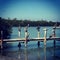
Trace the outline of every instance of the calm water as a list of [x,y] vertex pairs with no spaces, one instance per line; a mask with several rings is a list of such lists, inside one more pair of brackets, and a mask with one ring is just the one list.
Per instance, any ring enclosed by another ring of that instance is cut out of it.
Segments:
[[[37,41],[33,42],[28,42],[27,47],[24,46],[24,43],[21,43],[21,45],[22,45],[20,49],[18,46],[18,42],[11,43],[7,43],[8,48],[6,48],[2,50],[0,50],[0,59],[2,55],[3,56],[11,58],[11,60],[34,60],[32,59],[37,60],[60,60],[60,41],[56,41],[56,47],[54,47],[53,42],[54,41],[47,41],[47,45],[45,47],[44,44],[45,43],[41,42],[39,43],[41,44],[39,48],[37,45]],[[29,34],[29,38],[34,38],[35,37],[36,39],[37,35],[37,32],[36,27],[29,27],[28,30]],[[13,27],[12,30],[11,38],[19,38],[18,33],[18,28],[17,27]],[[47,33],[47,37],[49,37],[52,33],[52,27],[45,27],[48,29]],[[25,37],[24,28],[25,27],[22,27],[21,32],[21,38],[24,38]],[[44,35],[44,30],[43,32],[44,27],[41,27],[40,30],[40,37],[43,37]],[[59,37],[60,37],[60,29],[56,29],[56,36]],[[6,57],[5,59],[7,60]]]

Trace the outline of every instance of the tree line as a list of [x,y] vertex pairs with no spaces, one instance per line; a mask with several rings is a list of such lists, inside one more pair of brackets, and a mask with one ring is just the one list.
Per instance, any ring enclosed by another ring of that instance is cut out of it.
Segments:
[[25,27],[23,26],[27,26],[29,23],[29,26],[39,26],[37,25],[42,26],[55,26],[53,25],[59,26],[60,24],[60,22],[56,22],[44,20],[33,21],[29,20],[17,20],[16,18],[12,20],[10,19],[3,19],[4,21],[10,25],[10,26],[15,27],[20,26],[18,25]]

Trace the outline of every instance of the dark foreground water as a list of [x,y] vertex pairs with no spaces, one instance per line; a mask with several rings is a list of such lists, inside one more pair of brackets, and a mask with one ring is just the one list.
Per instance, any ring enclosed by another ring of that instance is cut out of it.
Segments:
[[32,46],[32,48],[27,47],[21,48],[16,47],[18,46],[12,47],[7,48],[9,49],[0,50],[0,60],[2,60],[4,57],[4,60],[10,60],[8,59],[13,60],[34,60],[32,59],[37,60],[60,60],[60,46],[57,45],[55,48],[52,46],[48,47],[44,46],[45,47],[36,47]]
[[[18,42],[11,43],[7,43],[6,47],[7,46],[8,47],[2,50],[0,50],[0,60],[60,60],[60,41],[56,41],[56,45],[55,46],[57,47],[54,47],[53,40],[51,41],[47,41],[47,45],[45,47],[43,42],[40,42],[40,46],[38,48],[37,43],[37,41],[33,42],[28,42],[27,47],[25,47],[24,43],[22,43],[20,44],[22,45],[20,49],[18,46]],[[37,37],[37,32],[35,27],[32,28],[31,26],[29,29],[30,37],[32,38],[33,37]],[[14,27],[13,30],[13,34],[12,32],[11,38],[17,38],[18,36],[18,31],[17,33],[18,29]],[[52,31],[52,27],[46,27],[49,29],[48,32],[47,36],[50,36],[51,32],[52,33],[51,29]],[[43,37],[44,35],[43,30],[41,30],[45,27],[42,27],[40,31],[41,32],[40,36]],[[56,36],[59,36],[60,37],[59,33],[60,34],[60,32],[59,32],[60,30],[58,30],[56,32]],[[23,27],[22,30],[23,33],[20,33],[23,35],[20,37],[24,37],[24,32]]]

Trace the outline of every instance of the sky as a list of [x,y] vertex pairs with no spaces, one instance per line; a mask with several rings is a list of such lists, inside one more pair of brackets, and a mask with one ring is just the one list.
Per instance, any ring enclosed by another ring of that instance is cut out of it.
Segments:
[[54,21],[60,21],[60,0],[0,0],[0,17],[2,17],[7,19],[8,18],[12,19],[16,18],[20,20],[22,19],[23,20],[27,19],[28,20],[41,20]]

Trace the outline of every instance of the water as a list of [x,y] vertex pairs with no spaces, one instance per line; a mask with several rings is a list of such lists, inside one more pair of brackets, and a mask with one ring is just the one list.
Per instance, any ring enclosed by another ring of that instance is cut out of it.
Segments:
[[[21,45],[22,45],[20,49],[18,46],[18,42],[11,43],[7,43],[8,48],[6,48],[2,50],[0,50],[0,60],[34,60],[32,59],[37,60],[60,60],[60,41],[56,41],[56,48],[55,46],[54,48],[53,41],[47,41],[47,45],[45,47],[43,42],[40,42],[40,46],[38,47],[37,45],[37,41],[34,42],[28,42],[27,47],[25,47],[24,43],[21,43]],[[36,27],[29,27],[28,30],[29,34],[29,38],[36,38],[37,36],[37,32]],[[18,33],[18,28],[17,27],[13,27],[12,30],[13,30],[11,36],[11,38],[19,38]],[[52,27],[45,27],[48,29],[47,33],[47,37],[49,37],[52,33]],[[21,32],[21,38],[24,38],[25,37],[24,28],[25,27],[22,27]],[[41,27],[40,30],[40,37],[43,37],[44,35],[44,30],[43,32],[44,27]],[[58,34],[60,34],[59,30],[60,32],[60,30],[56,29],[56,36],[59,37],[60,37],[60,35]]]

